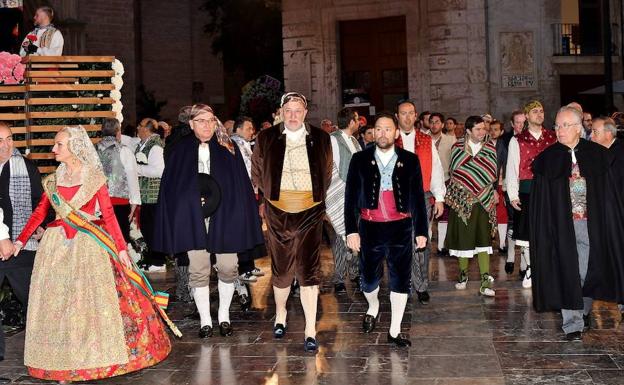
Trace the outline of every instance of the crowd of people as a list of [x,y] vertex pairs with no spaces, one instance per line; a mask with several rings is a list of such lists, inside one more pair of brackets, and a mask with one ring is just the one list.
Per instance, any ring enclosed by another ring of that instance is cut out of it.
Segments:
[[[64,382],[95,379],[123,374],[156,364],[167,357],[172,347],[154,294],[127,278],[138,271],[127,250],[133,223],[138,225],[148,248],[142,261],[145,272],[163,272],[168,258],[174,259],[179,299],[195,303],[200,321],[198,338],[211,338],[214,326],[210,309],[211,271],[217,271],[217,331],[226,338],[234,333],[229,312],[236,291],[243,308],[250,303],[245,282],[254,282],[263,272],[255,266],[254,260],[269,255],[275,308],[273,337],[280,340],[288,333],[287,301],[294,287],[298,290],[305,320],[303,348],[307,352],[317,352],[316,320],[321,270],[321,247],[324,232],[329,236],[334,262],[333,286],[337,294],[346,290],[347,280],[369,303],[361,325],[364,334],[376,330],[379,311],[379,291],[386,267],[392,316],[386,341],[401,348],[412,345],[409,336],[400,330],[410,292],[424,305],[429,304],[429,260],[431,253],[458,258],[457,290],[467,290],[470,260],[476,257],[480,274],[478,294],[488,297],[496,296],[490,262],[496,244],[505,261],[505,273],[514,275],[517,247],[522,288],[531,289],[536,310],[561,310],[566,340],[578,341],[591,325],[591,308],[594,298],[624,304],[624,150],[615,119],[606,117],[591,118],[576,102],[558,109],[553,128],[544,127],[545,111],[540,101],[532,101],[512,113],[509,125],[486,114],[470,116],[462,124],[437,112],[420,112],[411,100],[399,101],[395,111],[378,113],[371,124],[355,110],[345,107],[338,112],[335,126],[327,118],[319,129],[307,123],[308,101],[304,95],[291,91],[282,96],[275,121],[256,132],[253,120],[245,116],[223,124],[209,105],[198,104],[182,108],[175,126],[149,118],[141,120],[134,135],[123,135],[118,120],[104,119],[101,140],[94,146],[83,127],[65,127],[55,136],[53,152],[60,166],[43,180],[34,164],[15,148],[10,127],[0,122],[0,275],[8,278],[18,298],[28,305],[24,360],[31,376]],[[432,251],[433,228],[437,228],[437,249]],[[0,357],[4,356],[4,337],[0,344]]]

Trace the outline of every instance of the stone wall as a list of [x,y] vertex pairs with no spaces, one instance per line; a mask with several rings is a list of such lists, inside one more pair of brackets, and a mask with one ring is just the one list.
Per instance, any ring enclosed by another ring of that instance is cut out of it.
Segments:
[[[600,57],[587,58],[553,57],[553,23],[561,23],[561,1],[507,0],[405,0],[401,1],[363,0],[283,0],[284,77],[287,90],[297,86],[298,91],[310,93],[311,102],[309,118],[315,124],[325,117],[335,119],[337,110],[341,107],[340,62],[338,27],[339,21],[378,18],[404,15],[406,19],[408,75],[409,96],[416,102],[418,110],[434,110],[461,120],[472,114],[490,113],[500,119],[507,120],[513,110],[521,107],[526,101],[536,98],[542,100],[548,113],[560,105],[559,74],[600,74],[603,70]],[[611,12],[615,45],[619,47],[620,6],[613,0]],[[619,60],[614,57],[614,78],[620,78],[622,71]],[[524,42],[519,46],[507,43],[514,40]],[[622,97],[616,94],[616,105],[621,104]],[[306,64],[310,69],[306,74]]]

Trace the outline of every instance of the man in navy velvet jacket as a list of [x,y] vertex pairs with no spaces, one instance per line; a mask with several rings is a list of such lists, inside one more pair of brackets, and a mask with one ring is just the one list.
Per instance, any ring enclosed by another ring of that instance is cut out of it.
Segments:
[[428,227],[420,165],[418,158],[415,154],[397,147],[394,144],[399,135],[398,124],[395,115],[381,111],[376,117],[375,126],[375,146],[353,155],[348,172],[345,201],[345,224],[348,247],[360,253],[361,279],[361,286],[369,305],[363,324],[364,332],[369,333],[374,330],[379,309],[378,295],[380,282],[383,275],[383,260],[386,259],[389,271],[390,299],[392,312],[390,329],[387,337],[388,341],[402,347],[412,345],[405,334],[400,333],[400,326],[409,293],[413,243],[418,249],[426,247]]

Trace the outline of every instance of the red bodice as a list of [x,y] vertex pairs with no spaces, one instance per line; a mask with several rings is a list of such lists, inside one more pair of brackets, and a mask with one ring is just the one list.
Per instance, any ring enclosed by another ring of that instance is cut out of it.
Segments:
[[[105,229],[111,235],[115,242],[118,251],[127,249],[126,244],[115,216],[113,207],[106,187],[104,184],[97,192],[80,210],[88,214],[94,215],[96,207],[96,203],[99,203],[99,207],[101,214],[101,219],[93,222]],[[37,227],[42,223],[46,216],[51,204],[46,193],[44,193],[37,207],[17,239],[25,244]],[[47,227],[63,227],[65,233],[68,239],[73,239],[78,231],[70,226],[61,219],[56,219],[48,224]],[[77,186],[68,187],[58,186],[57,189],[59,194],[67,201],[71,200],[81,187]]]

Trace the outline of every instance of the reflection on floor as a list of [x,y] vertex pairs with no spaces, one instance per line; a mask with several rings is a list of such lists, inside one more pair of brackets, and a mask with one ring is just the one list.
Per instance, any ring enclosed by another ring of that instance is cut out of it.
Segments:
[[[235,334],[231,337],[216,336],[202,341],[197,338],[198,320],[188,316],[194,309],[192,304],[173,303],[169,312],[185,336],[176,341],[171,356],[163,363],[138,373],[95,382],[99,384],[131,384],[135,385],[178,384],[413,384],[463,385],[522,384],[624,384],[624,327],[620,327],[620,315],[613,303],[595,303],[593,313],[593,329],[585,335],[582,343],[562,342],[561,317],[554,313],[538,314],[532,310],[530,290],[523,290],[518,280],[517,267],[513,277],[504,273],[504,258],[496,254],[491,257],[492,273],[496,278],[496,298],[483,298],[478,295],[478,271],[476,260],[471,262],[470,282],[466,291],[456,291],[452,285],[458,273],[456,258],[431,256],[431,304],[424,306],[410,298],[402,328],[411,335],[411,349],[398,349],[386,344],[385,339],[390,320],[388,292],[382,285],[380,317],[376,331],[366,335],[361,332],[361,321],[367,306],[363,295],[349,288],[347,293],[335,294],[330,280],[333,264],[330,252],[324,247],[323,260],[324,284],[321,289],[318,317],[318,338],[322,348],[315,356],[303,352],[303,316],[298,297],[289,299],[288,332],[283,340],[274,340],[272,336],[274,305],[270,283],[270,262],[267,257],[256,263],[268,274],[252,285],[253,309],[242,314],[236,299],[232,306],[232,318]],[[21,384],[42,383],[28,377],[22,363],[24,332],[8,337],[5,361],[0,363],[0,375]],[[173,274],[152,276],[158,287],[171,289],[174,284]],[[213,315],[216,321],[218,294],[212,293]]]

